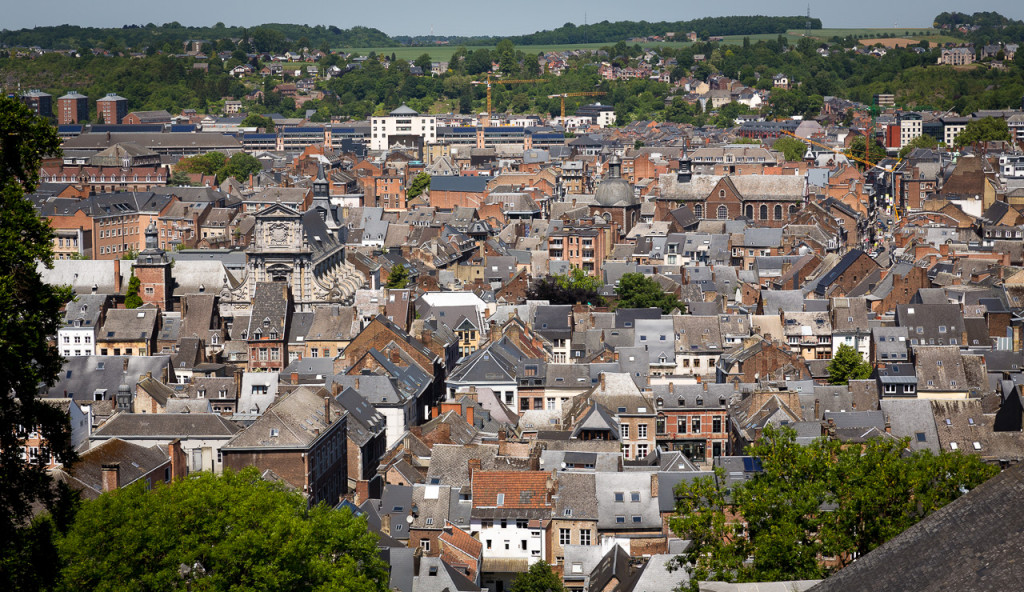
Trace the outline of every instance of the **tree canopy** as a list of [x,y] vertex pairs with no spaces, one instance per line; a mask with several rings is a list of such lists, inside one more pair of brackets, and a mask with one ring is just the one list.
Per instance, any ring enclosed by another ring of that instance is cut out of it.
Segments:
[[563,592],[565,589],[560,578],[553,572],[549,564],[541,560],[530,566],[529,570],[520,574],[512,581],[511,592]]
[[408,285],[409,279],[409,272],[403,264],[397,264],[392,267],[385,287],[389,289],[403,289]]
[[[68,465],[76,458],[70,444],[69,418],[57,408],[36,399],[40,385],[52,386],[64,362],[50,340],[60,326],[62,306],[71,299],[70,289],[43,283],[36,264],[52,265],[52,230],[44,217],[40,218],[24,194],[36,190],[43,156],[60,154],[60,142],[53,127],[15,99],[0,97],[0,360],[0,443],[0,580],[2,588],[17,589],[15,584],[3,581],[15,573],[7,564],[19,553],[24,531],[22,527],[36,502],[51,508],[57,497],[44,467],[52,457]],[[24,442],[30,431],[39,431],[46,442],[35,458],[23,461]]]
[[125,302],[125,308],[130,309],[136,309],[143,305],[143,301],[140,295],[141,282],[139,278],[135,275],[133,271],[126,289]]
[[970,121],[960,133],[955,137],[954,142],[957,147],[968,146],[989,141],[1012,141],[1005,118],[986,117],[979,119]]
[[660,308],[664,314],[669,314],[675,309],[685,312],[686,306],[673,294],[665,292],[657,282],[641,273],[627,273],[622,276],[616,289],[618,297],[617,308],[648,308],[653,307]]
[[[681,483],[676,490],[676,513],[669,522],[674,533],[693,544],[675,560],[689,572],[691,580],[717,580],[741,582],[820,579],[890,539],[999,472],[997,467],[983,463],[979,457],[948,451],[935,456],[928,451],[907,452],[908,439],[875,438],[860,446],[821,437],[805,447],[796,443],[796,432],[787,427],[780,429],[767,425],[760,440],[747,451],[759,460],[764,472],[727,490],[722,473]],[[824,564],[822,557],[837,557],[838,567]]]
[[[873,163],[877,163],[886,157],[886,152],[884,147],[876,140],[872,140],[870,144],[870,150],[866,150],[867,141],[864,136],[857,136],[852,141],[846,153],[853,157],[863,159]],[[857,164],[862,168],[867,166],[859,162]]]
[[781,152],[786,160],[792,162],[802,161],[807,149],[807,144],[793,137],[785,136],[776,140],[772,147],[773,150]]
[[904,158],[912,151],[917,148],[928,149],[935,149],[938,145],[938,141],[933,137],[927,134],[923,134],[910,141],[907,145],[900,149],[898,156],[900,159]]
[[863,359],[861,354],[856,348],[844,343],[839,346],[828,366],[829,380],[832,385],[845,385],[851,380],[865,379],[870,377],[873,369],[872,365]]
[[148,491],[142,482],[83,503],[68,534],[57,542],[62,562],[59,590],[119,591],[124,590],[314,590],[350,592],[386,592],[389,571],[378,555],[375,536],[367,529],[365,519],[353,517],[348,510],[337,511],[323,504],[308,509],[304,496],[262,479],[257,469],[251,467],[236,473],[227,470],[221,477],[204,472]]
[[599,279],[586,273],[583,269],[573,268],[569,274],[550,276],[534,283],[527,292],[527,298],[535,300],[546,300],[553,304],[573,304],[580,303],[603,306],[604,300],[599,293],[602,284]]
[[195,156],[182,158],[175,167],[175,172],[209,175],[214,175],[218,183],[222,182],[228,178],[232,177],[245,182],[251,174],[255,174],[262,170],[262,166],[256,158],[244,152],[238,152],[229,158],[221,152],[214,151]]
[[275,125],[272,119],[255,113],[250,113],[240,122],[239,127],[254,127],[262,129],[267,133],[274,133],[275,129]]
[[428,173],[421,172],[413,179],[407,192],[407,199],[411,199],[424,193],[430,187],[431,177]]

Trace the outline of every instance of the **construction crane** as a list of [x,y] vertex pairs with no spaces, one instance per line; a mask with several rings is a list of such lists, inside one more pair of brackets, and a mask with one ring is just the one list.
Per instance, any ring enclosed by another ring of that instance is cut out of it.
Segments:
[[[894,172],[895,166],[899,164],[900,159],[897,159],[896,165],[883,167],[883,166],[865,159],[848,154],[836,148],[828,146],[810,139],[801,137],[791,132],[783,130],[779,132],[786,135],[830,151],[838,155],[842,155],[849,159],[854,160],[863,164],[870,168],[878,168],[888,173]],[[865,151],[867,156],[868,151],[867,146],[869,146],[870,138],[866,138],[866,147]]]
[[561,117],[564,122],[565,116],[565,97],[588,96],[600,96],[608,93],[601,91],[591,91],[589,92],[583,92],[563,93],[548,95],[548,98],[561,98]]
[[[491,93],[492,85],[491,75],[488,72],[486,81],[472,81],[471,84],[477,85],[486,84],[486,99],[487,103],[485,127],[490,126],[492,106],[492,97]],[[536,83],[545,82],[545,79],[495,79],[492,84],[504,84],[502,85],[529,83]]]

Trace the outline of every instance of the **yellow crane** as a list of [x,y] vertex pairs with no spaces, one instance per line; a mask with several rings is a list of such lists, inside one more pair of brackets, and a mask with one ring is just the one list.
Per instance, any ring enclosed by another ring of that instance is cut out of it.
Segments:
[[[870,168],[878,168],[886,172],[891,173],[895,170],[895,166],[899,164],[900,160],[898,159],[895,165],[884,167],[878,164],[865,159],[844,152],[838,149],[818,142],[810,139],[801,137],[791,132],[783,130],[779,133],[781,133],[799,140],[825,149],[838,155],[842,155],[849,159],[854,160],[863,164]],[[866,156],[869,151],[867,148],[870,138],[866,138]]]
[[601,91],[590,91],[588,92],[583,92],[563,93],[548,95],[548,98],[561,98],[561,117],[564,121],[565,115],[565,97],[590,96],[600,96],[608,93]]
[[[491,92],[492,86],[491,74],[489,72],[485,81],[474,81],[470,83],[475,85],[486,84],[486,102],[487,100],[486,119],[484,125],[485,127],[490,126],[492,106],[492,96]],[[545,79],[495,79],[492,84],[500,84],[507,85],[512,84],[535,83],[545,82]]]

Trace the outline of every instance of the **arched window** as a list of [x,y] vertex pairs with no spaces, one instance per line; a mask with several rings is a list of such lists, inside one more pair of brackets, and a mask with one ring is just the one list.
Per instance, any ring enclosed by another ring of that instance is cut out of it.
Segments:
[[768,219],[768,206],[764,204],[762,204],[759,209],[759,219],[765,220]]
[[744,213],[745,217],[749,219],[753,219],[754,215],[754,210],[752,205],[748,204],[745,206]]
[[729,217],[728,208],[724,205],[720,205],[717,209],[717,218],[721,220],[722,219],[728,219]]
[[783,209],[781,205],[776,205],[774,209],[774,218],[777,220],[781,220],[782,218],[783,213]]
[[721,189],[719,192],[719,196],[723,198],[725,197],[726,193],[724,189]]
[[694,214],[697,219],[704,219],[704,206],[701,204],[696,204],[694,207]]
[[789,215],[791,216],[795,215],[797,211],[797,207],[794,205],[790,205],[789,208]]

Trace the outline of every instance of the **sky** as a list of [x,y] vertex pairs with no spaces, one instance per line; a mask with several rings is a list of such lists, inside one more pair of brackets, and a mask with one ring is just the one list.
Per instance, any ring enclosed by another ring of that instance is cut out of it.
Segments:
[[[575,23],[630,20],[677,21],[710,16],[769,14],[773,16],[806,15],[808,0],[733,0],[720,10],[712,3],[689,0],[647,0],[643,2],[626,2],[622,0],[514,0],[510,2],[447,0],[428,2],[421,0],[389,0],[366,2],[339,0],[294,4],[273,0],[177,0],[169,3],[132,0],[40,0],[36,2],[6,0],[0,21],[0,28],[7,29],[66,24],[89,26],[115,26],[176,21],[188,26],[209,26],[219,21],[229,25],[249,26],[269,22],[334,25],[343,28],[359,25],[377,28],[390,35],[495,35],[515,35],[555,28],[567,22]],[[928,2],[894,2],[890,0],[812,0],[809,5],[812,17],[820,18],[825,28],[904,27],[929,27],[935,15],[945,11],[994,11],[1015,19],[1024,19],[1024,3],[1019,0],[982,0],[971,3],[949,0],[935,0]]]

